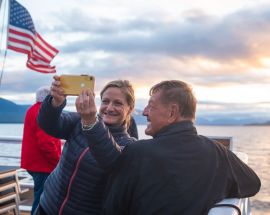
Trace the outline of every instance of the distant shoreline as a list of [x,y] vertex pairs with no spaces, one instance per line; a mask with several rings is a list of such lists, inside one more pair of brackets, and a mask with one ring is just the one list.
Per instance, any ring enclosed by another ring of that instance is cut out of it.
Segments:
[[[251,126],[249,127],[256,126],[263,126],[261,127],[266,126],[264,127],[270,126],[270,124],[266,123],[261,123],[245,124],[197,124],[195,123],[196,126]],[[22,124],[25,122],[0,122],[0,124]],[[139,123],[136,125],[141,126],[145,126],[148,124],[139,124]]]
[[[196,125],[209,126],[270,126],[270,116],[257,116],[249,114],[239,116],[239,114],[232,113],[230,114],[221,114],[223,113],[217,114],[218,113],[210,115],[203,115],[198,114],[196,118]],[[30,105],[18,105],[11,101],[4,99],[0,97],[0,124],[17,124],[24,123],[25,114]],[[139,125],[146,125],[147,121],[143,114],[143,110],[136,109],[133,114],[133,116],[138,126]]]

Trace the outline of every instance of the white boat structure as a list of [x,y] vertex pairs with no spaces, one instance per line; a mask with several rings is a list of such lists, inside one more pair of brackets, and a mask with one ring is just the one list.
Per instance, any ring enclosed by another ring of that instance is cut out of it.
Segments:
[[[32,202],[33,202],[33,181],[30,175],[24,170],[19,167],[20,157],[18,156],[1,155],[0,151],[0,162],[4,159],[8,160],[13,159],[17,160],[18,166],[4,165],[0,165],[0,214],[19,214],[23,215],[26,214],[30,214]],[[251,215],[251,210],[249,200],[248,198],[240,199],[234,198],[226,199],[216,204],[214,208],[209,211],[208,215]],[[0,146],[2,150],[1,144],[21,144],[22,139],[13,137],[0,137]],[[231,150],[233,150],[233,145],[231,137],[209,137],[217,140],[222,144],[223,144]],[[234,151],[235,154],[246,163],[248,162],[248,156],[243,153]],[[13,162],[9,162],[12,164]]]

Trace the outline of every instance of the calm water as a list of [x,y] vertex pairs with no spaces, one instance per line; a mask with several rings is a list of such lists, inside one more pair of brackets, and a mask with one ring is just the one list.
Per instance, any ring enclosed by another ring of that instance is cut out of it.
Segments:
[[[249,164],[256,172],[261,179],[262,185],[260,192],[256,196],[251,198],[252,208],[253,215],[270,215],[270,127],[264,126],[197,126],[198,133],[209,136],[229,136],[233,137],[233,146],[234,150],[244,152],[248,154],[249,160]],[[22,136],[23,130],[23,124],[0,124],[0,136]],[[20,145],[6,144],[1,144],[0,155],[7,155],[20,156]],[[150,138],[144,134],[145,126],[138,126],[140,138]],[[5,161],[7,162],[12,165],[9,161]]]

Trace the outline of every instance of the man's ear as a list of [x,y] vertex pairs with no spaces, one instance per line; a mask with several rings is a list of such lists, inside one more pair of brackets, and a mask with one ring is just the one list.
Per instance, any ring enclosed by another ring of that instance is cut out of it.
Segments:
[[178,121],[180,114],[180,110],[178,105],[176,104],[170,104],[169,110],[169,114],[168,121],[169,123],[173,123]]

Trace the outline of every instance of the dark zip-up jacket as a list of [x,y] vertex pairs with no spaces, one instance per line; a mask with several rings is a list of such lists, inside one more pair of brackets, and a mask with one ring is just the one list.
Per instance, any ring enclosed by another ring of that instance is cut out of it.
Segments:
[[[62,112],[65,104],[58,108],[54,108],[51,104],[52,97],[48,96],[43,103],[40,110],[38,118],[39,126],[52,136],[66,140],[59,163],[55,169],[50,175],[46,181],[44,187],[44,191],[40,200],[40,205],[48,215],[54,215],[58,214],[69,215],[81,215],[100,214],[101,212],[103,196],[108,177],[108,175],[95,160],[88,146],[92,139],[87,139],[82,130],[81,125],[80,117],[78,113],[70,112]],[[134,138],[130,138],[126,131],[126,127],[122,126],[118,127],[111,127],[108,129],[101,120],[97,126],[102,127],[107,133],[107,135],[111,136],[119,145],[124,146],[134,141]]]
[[[222,145],[206,137],[197,134],[196,129],[191,121],[185,121],[166,126],[152,139],[138,141],[134,144],[125,147],[122,154],[118,151],[113,149],[115,144],[113,140],[109,141],[110,137],[106,137],[106,133],[89,131],[88,136],[92,138],[91,147],[93,154],[103,154],[103,157],[97,156],[97,160],[108,170],[112,172],[108,185],[103,208],[103,214],[110,215],[118,214],[126,215],[196,215],[207,214],[208,209],[216,203],[225,198],[230,198],[234,197],[241,198],[253,196],[259,191],[261,183],[255,172],[239,159],[234,153],[230,151]],[[102,153],[105,143],[107,151],[115,152],[109,155],[106,153]],[[110,158],[113,162],[109,163],[103,161],[105,157]],[[111,143],[111,150],[108,149],[108,143]]]

